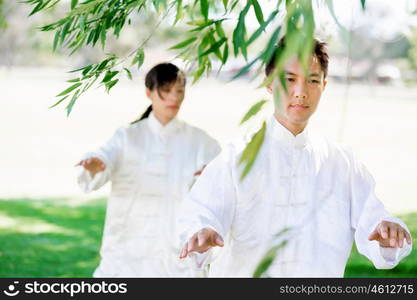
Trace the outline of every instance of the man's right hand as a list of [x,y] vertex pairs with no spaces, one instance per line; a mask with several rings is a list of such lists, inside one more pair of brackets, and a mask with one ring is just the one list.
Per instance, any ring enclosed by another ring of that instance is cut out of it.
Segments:
[[186,258],[188,254],[195,251],[201,253],[203,253],[215,246],[223,247],[224,243],[223,239],[217,232],[210,228],[203,228],[192,236],[185,244],[182,250],[180,255],[180,259]]
[[92,157],[81,161],[77,164],[74,166],[82,166],[89,171],[91,176],[94,177],[96,173],[105,170],[106,166],[100,159],[96,157]]

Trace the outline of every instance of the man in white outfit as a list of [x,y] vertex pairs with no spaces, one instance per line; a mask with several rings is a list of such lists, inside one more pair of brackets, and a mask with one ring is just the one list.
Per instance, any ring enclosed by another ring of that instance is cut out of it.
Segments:
[[[210,277],[250,277],[265,254],[271,247],[286,243],[278,252],[276,258],[264,276],[277,277],[342,277],[354,240],[360,253],[366,256],[379,269],[394,268],[411,250],[411,237],[405,223],[389,215],[374,192],[375,182],[367,170],[348,149],[327,141],[307,128],[308,120],[315,111],[326,85],[328,58],[324,42],[315,41],[314,51],[306,74],[297,58],[288,62],[284,70],[288,92],[285,92],[278,77],[267,87],[270,94],[279,95],[279,101],[275,101],[275,112],[267,124],[264,142],[248,175],[241,181],[242,168],[237,165],[247,142],[236,143],[229,146],[208,165],[187,196],[179,222],[182,229],[181,239],[184,245],[179,258],[191,256],[196,265],[204,269],[210,263]],[[274,73],[276,52],[266,67],[266,75]],[[285,45],[284,37],[275,51],[280,51]],[[277,237],[278,232],[286,232]]]

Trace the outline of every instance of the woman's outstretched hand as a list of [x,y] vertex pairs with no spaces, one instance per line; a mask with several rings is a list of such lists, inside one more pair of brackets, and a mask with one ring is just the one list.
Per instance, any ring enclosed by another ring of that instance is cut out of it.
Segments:
[[97,173],[102,171],[105,170],[106,166],[103,162],[103,161],[96,157],[92,157],[84,160],[82,160],[77,164],[74,166],[82,166],[89,171],[91,176],[94,177]]

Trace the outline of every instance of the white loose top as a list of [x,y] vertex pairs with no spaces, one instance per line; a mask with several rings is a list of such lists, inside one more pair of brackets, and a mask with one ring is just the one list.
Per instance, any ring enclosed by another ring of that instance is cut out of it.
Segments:
[[[411,246],[406,243],[402,249],[380,248],[377,241],[368,241],[368,236],[383,219],[398,223],[408,230],[401,221],[390,216],[376,196],[374,190],[375,182],[364,166],[346,148],[331,143],[307,130],[295,136],[272,117],[266,128],[265,139],[252,168],[246,177],[240,181],[242,167],[236,167],[246,142],[239,142],[230,145],[215,159],[206,168],[193,187],[184,204],[179,224],[182,229],[181,239],[184,244],[192,234],[205,227],[210,227],[217,231],[224,239],[225,247],[215,247],[203,254],[192,253],[190,261],[203,268],[210,262],[210,277],[249,277],[253,275],[257,265],[271,246],[278,245],[285,240],[287,244],[277,252],[276,259],[264,275],[272,277],[342,277],[354,240],[360,253],[368,257],[379,269],[392,268],[411,251]],[[285,234],[273,237],[284,229],[288,229]]]
[[151,112],[149,117],[133,125],[118,129],[110,140],[96,151],[88,153],[82,158],[98,157],[105,163],[106,169],[91,178],[90,173],[82,167],[78,167],[78,183],[83,191],[88,192],[98,189],[111,180],[111,193],[108,200],[102,244],[100,252],[101,262],[94,274],[95,277],[155,277],[194,276],[192,271],[185,262],[179,260],[180,245],[175,224],[175,220],[180,204],[196,178],[193,174],[198,171],[221,151],[217,142],[203,131],[175,118],[163,127]]

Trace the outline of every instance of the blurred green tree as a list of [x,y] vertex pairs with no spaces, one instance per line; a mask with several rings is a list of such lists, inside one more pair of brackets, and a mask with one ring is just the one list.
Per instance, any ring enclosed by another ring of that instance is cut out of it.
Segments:
[[4,1],[2,0],[0,0],[0,29],[4,29],[8,26],[7,25],[4,14],[3,10],[4,8]]
[[408,53],[411,64],[416,70],[417,68],[417,28],[412,29],[412,33],[409,38],[410,46]]

